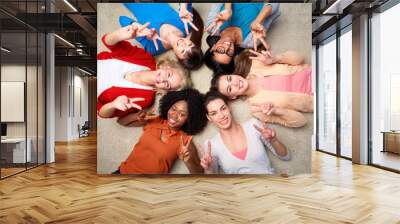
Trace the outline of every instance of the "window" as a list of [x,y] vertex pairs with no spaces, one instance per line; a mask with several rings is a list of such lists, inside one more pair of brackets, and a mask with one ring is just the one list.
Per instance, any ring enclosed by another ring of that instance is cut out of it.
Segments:
[[398,56],[400,49],[400,34],[395,28],[400,20],[400,3],[393,7],[379,14],[375,14],[371,19],[371,48],[371,99],[370,97],[371,110],[370,119],[372,123],[370,127],[372,146],[371,160],[372,164],[381,166],[397,170],[400,170],[400,133],[392,132],[400,130],[400,103],[399,99],[400,93],[400,70]]
[[351,26],[344,29],[340,37],[340,155],[345,157],[352,158],[352,33]]
[[320,46],[319,44],[318,53],[318,116],[318,149],[324,151],[336,154],[336,36],[333,36]]

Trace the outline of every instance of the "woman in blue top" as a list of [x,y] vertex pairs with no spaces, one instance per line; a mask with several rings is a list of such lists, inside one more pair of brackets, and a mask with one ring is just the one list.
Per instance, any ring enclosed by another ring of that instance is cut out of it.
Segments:
[[280,15],[279,8],[279,3],[217,3],[212,6],[207,19],[207,31],[212,34],[206,38],[209,48],[206,52],[204,58],[206,65],[216,73],[232,73],[234,69],[234,62],[233,57],[239,53],[244,48],[253,48],[257,51],[257,43],[260,42],[266,49],[270,49],[265,39],[266,35],[266,30],[268,30],[274,20]]
[[[197,11],[192,8],[191,4],[183,3],[180,6],[179,14],[167,3],[124,3],[128,10],[130,10],[137,20],[135,21],[131,18],[122,15],[119,19],[120,25],[123,27],[136,22],[143,24],[150,22],[149,28],[152,28],[153,35],[145,37],[137,37],[136,39],[143,47],[146,51],[155,56],[165,52],[166,51],[172,48],[179,62],[188,69],[198,69],[202,64],[203,53],[201,50],[201,38],[203,31],[203,23]],[[195,30],[189,35],[192,27]]]

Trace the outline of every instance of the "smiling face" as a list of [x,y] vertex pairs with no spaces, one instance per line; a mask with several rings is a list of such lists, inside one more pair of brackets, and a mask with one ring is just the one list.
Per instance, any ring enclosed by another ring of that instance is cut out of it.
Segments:
[[242,77],[242,76],[231,74],[233,75],[222,75],[218,80],[218,91],[222,94],[230,98],[230,99],[234,99],[238,97],[238,96],[245,95],[245,93],[248,88],[248,80]]
[[219,63],[224,64],[229,64],[231,61],[234,55],[235,48],[233,42],[229,40],[224,40],[220,39],[219,41],[215,43],[215,44],[211,49],[211,50],[213,53],[213,59]]
[[168,125],[170,128],[178,130],[179,129],[184,125],[188,118],[188,105],[186,101],[182,100],[181,100],[179,101],[178,101],[174,104],[171,107],[168,111],[167,118]]
[[218,98],[209,102],[206,107],[207,109],[207,117],[209,121],[210,121],[220,129],[226,129],[231,127],[232,123],[232,116],[230,110],[228,106],[222,99]]
[[185,38],[179,38],[176,43],[176,44],[172,46],[174,52],[178,59],[184,59],[188,57],[187,55],[191,52],[193,47],[195,46],[193,42],[187,37]]
[[164,66],[162,67],[156,71],[156,74],[154,78],[155,86],[158,89],[169,91],[176,90],[180,88],[183,80],[183,75],[181,71],[179,69],[173,68],[169,66]]

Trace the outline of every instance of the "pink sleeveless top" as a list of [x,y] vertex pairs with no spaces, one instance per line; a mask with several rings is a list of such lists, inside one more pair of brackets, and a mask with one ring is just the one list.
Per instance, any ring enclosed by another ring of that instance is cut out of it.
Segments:
[[232,152],[233,155],[238,158],[242,160],[245,160],[247,153],[248,150],[247,147],[242,150],[234,152]]
[[312,91],[311,68],[307,68],[302,71],[289,75],[283,75],[260,77],[258,80],[261,88],[265,90],[279,91],[292,92],[301,93],[309,95],[313,95]]

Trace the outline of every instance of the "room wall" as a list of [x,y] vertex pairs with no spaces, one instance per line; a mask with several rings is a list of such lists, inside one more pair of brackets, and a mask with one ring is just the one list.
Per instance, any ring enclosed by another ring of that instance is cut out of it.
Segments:
[[90,131],[95,132],[97,131],[97,78],[95,77],[91,77],[89,78],[88,79],[88,119],[90,123]]
[[[25,65],[11,64],[6,64],[1,66],[1,81],[14,81],[23,82],[27,83],[27,108],[29,108],[27,112],[27,119],[28,133],[36,133],[36,127],[37,115],[36,111],[37,107],[37,100],[36,87],[37,83],[36,76],[36,66],[29,66],[25,67]],[[7,135],[10,137],[25,137],[25,123],[21,122],[7,122]],[[28,81],[25,80],[26,70],[27,72],[27,77]],[[41,69],[39,67],[39,74],[41,73]],[[7,108],[1,108],[3,110]]]
[[83,125],[85,121],[88,121],[88,77],[75,68],[69,67],[56,67],[55,87],[55,137],[55,141],[67,141],[79,138],[78,128],[78,124]]
[[[39,156],[38,158],[40,163],[44,162],[44,156],[42,156],[44,152],[44,118],[43,114],[44,102],[44,92],[42,68],[35,65],[33,66],[23,64],[3,64],[1,67],[1,81],[12,81],[25,82],[26,86],[26,122],[7,122],[7,137],[12,138],[25,138],[25,134],[30,139],[33,162],[36,162],[36,157],[37,149],[39,149]],[[1,110],[7,110],[7,108],[1,108]]]

